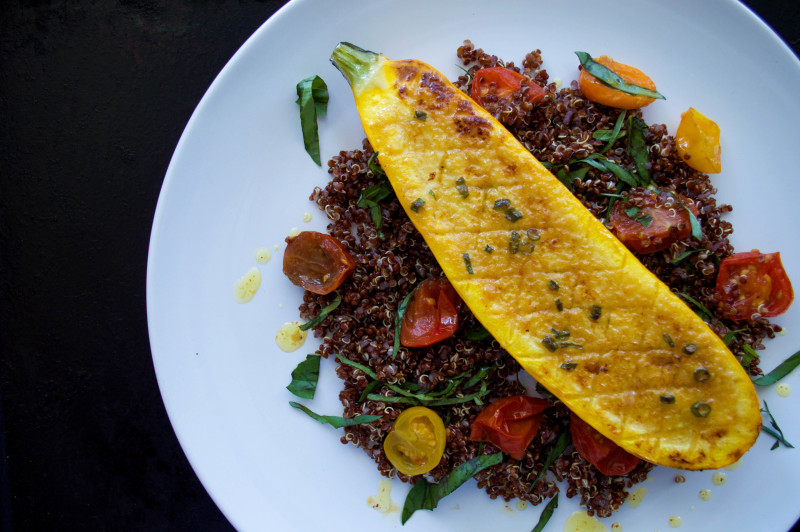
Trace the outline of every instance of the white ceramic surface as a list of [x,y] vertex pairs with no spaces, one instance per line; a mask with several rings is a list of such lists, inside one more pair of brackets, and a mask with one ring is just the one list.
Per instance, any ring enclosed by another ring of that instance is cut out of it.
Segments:
[[[754,15],[733,0],[618,0],[510,1],[431,0],[294,0],[264,24],[231,60],[209,89],[186,128],[167,172],[154,221],[147,274],[147,307],[153,356],[162,396],[178,438],[201,481],[230,521],[240,530],[401,530],[531,530],[542,507],[518,510],[514,502],[492,501],[471,481],[442,502],[436,512],[419,512],[402,528],[398,512],[384,515],[368,507],[366,498],[377,493],[380,475],[361,450],[338,443],[343,432],[317,423],[286,404],[294,398],[285,388],[294,366],[317,346],[311,338],[301,350],[286,354],[273,341],[280,324],[297,319],[302,293],[280,273],[284,238],[292,228],[323,230],[325,218],[307,198],[315,186],[325,185],[328,173],[314,164],[303,150],[294,84],[308,75],[320,74],[330,86],[329,114],[319,121],[323,160],[343,149],[359,148],[363,134],[348,86],[328,60],[333,47],[343,39],[396,59],[411,57],[427,61],[452,78],[457,76],[455,49],[468,38],[491,53],[519,63],[529,49],[541,48],[549,75],[568,81],[577,76],[576,50],[609,55],[647,71],[668,99],[646,108],[645,120],[665,123],[674,131],[681,112],[691,105],[718,122],[723,132],[723,173],[714,178],[721,201],[733,204],[734,242],[738,250],[780,251],[790,276],[800,283],[800,248],[796,234],[796,198],[800,197],[795,129],[800,122],[800,64],[785,45]],[[626,531],[667,530],[669,516],[681,516],[683,530],[788,530],[800,513],[800,450],[769,450],[773,440],[764,434],[724,486],[712,486],[712,472],[685,473],[686,484],[674,484],[675,471],[657,467],[642,504],[604,520],[606,527],[617,521]],[[771,387],[761,391],[790,441],[800,445],[800,372],[796,370],[784,380],[795,389],[791,397],[779,398]],[[763,366],[768,369],[800,348],[800,303],[777,321],[788,333],[767,343]],[[316,412],[339,414],[338,385],[331,361],[323,361],[321,382],[311,406]],[[263,284],[251,303],[237,305],[232,294],[234,282],[254,265],[263,272]],[[578,503],[563,496],[547,530],[559,531]],[[271,262],[257,265],[253,252],[264,245],[274,251]],[[401,507],[408,487],[395,480],[391,499]],[[714,497],[706,503],[697,497],[701,488],[711,488]],[[305,211],[314,214],[310,224],[302,220]]]

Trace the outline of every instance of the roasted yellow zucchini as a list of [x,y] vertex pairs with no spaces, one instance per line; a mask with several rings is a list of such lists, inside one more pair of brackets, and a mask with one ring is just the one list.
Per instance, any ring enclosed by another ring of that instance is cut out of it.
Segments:
[[596,218],[497,121],[430,66],[415,60],[392,61],[344,42],[333,51],[332,61],[350,82],[365,132],[403,207],[427,243],[449,279],[479,321],[532,376],[592,426],[630,452],[653,463],[688,469],[718,468],[734,462],[754,443],[761,426],[758,398],[748,375],[716,334],[628,251]]

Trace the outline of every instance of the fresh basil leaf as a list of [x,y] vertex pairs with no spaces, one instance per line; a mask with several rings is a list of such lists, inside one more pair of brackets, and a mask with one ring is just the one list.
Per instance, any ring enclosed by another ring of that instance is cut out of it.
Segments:
[[713,320],[714,316],[712,312],[707,308],[699,302],[687,294],[680,292],[674,292],[678,295],[694,305],[696,308],[696,312],[704,321],[709,322]]
[[416,287],[406,295],[399,305],[395,318],[394,344],[393,345],[392,359],[394,360],[400,348],[400,336],[403,319],[410,301],[416,289]]
[[335,299],[332,302],[322,309],[318,315],[308,322],[303,324],[298,327],[301,331],[306,331],[319,324],[334,310],[339,307],[342,301],[342,296],[337,291]]
[[320,369],[320,355],[313,354],[309,354],[304,361],[300,362],[291,374],[292,379],[287,388],[291,393],[298,397],[305,399],[313,399],[317,385]]
[[542,469],[531,484],[529,491],[532,492],[537,483],[543,478],[551,464],[560,456],[562,455],[564,451],[571,441],[571,435],[568,429],[560,433],[553,447],[548,454]]
[[693,249],[685,251],[670,261],[670,265],[676,265],[683,261],[693,254],[697,252],[704,251],[709,251],[703,248],[699,248],[697,249]]
[[726,346],[730,346],[730,344],[733,340],[736,334],[745,330],[746,329],[741,329],[737,330],[733,330],[728,332],[723,338],[723,342]]
[[589,73],[608,86],[619,91],[636,96],[642,96],[655,99],[664,99],[666,98],[657,91],[652,90],[627,82],[610,69],[592,59],[591,55],[585,52],[579,51],[574,52],[578,57],[583,68]]
[[635,206],[624,210],[627,217],[641,224],[642,226],[647,227],[652,223],[652,217],[646,214],[643,214],[641,209]]
[[628,132],[629,130],[627,150],[633,159],[636,166],[641,186],[646,187],[653,183],[646,165],[649,161],[649,155],[645,140],[644,135],[647,130],[647,126],[645,122],[636,116],[631,116],[628,121]]
[[329,96],[325,82],[319,76],[315,75],[301,80],[296,87],[298,98],[297,102],[300,107],[301,126],[305,148],[316,164],[321,165],[317,116],[325,114]]
[[367,397],[369,395],[377,388],[381,386],[381,382],[377,380],[374,380],[367,385],[362,393],[359,398],[359,402],[363,402]]
[[291,400],[289,404],[293,407],[305,412],[308,416],[323,424],[329,424],[335,428],[339,428],[363,424],[368,424],[381,418],[383,416],[377,415],[360,415],[353,418],[346,418],[338,416],[321,415],[317,414],[306,407]]
[[376,203],[380,202],[391,196],[394,192],[390,184],[385,180],[379,180],[376,184],[366,187],[362,192],[357,201],[357,206],[362,207],[366,207],[370,201]]
[[568,190],[573,191],[573,180],[569,178],[569,177],[563,167],[554,174],[557,178]]
[[781,364],[764,376],[754,380],[753,383],[759,386],[766,386],[771,385],[783,378],[799,365],[800,365],[800,350],[782,362]]
[[626,110],[623,110],[618,117],[616,121],[615,126],[609,138],[608,138],[606,146],[599,153],[604,153],[608,151],[613,145],[622,135],[620,134],[623,123],[624,123],[627,112]]
[[488,339],[493,337],[483,325],[479,324],[474,328],[469,330],[465,333],[465,337],[470,340],[477,341]]
[[746,344],[742,346],[744,353],[741,360],[741,364],[745,369],[749,370],[750,363],[754,360],[760,358],[759,354],[750,346]]
[[601,162],[605,167],[619,179],[632,187],[636,187],[640,184],[636,177],[627,170],[613,162],[606,159]]
[[481,455],[459,465],[437,484],[431,484],[426,479],[421,477],[407,495],[401,515],[401,524],[405,524],[416,510],[432,510],[436,508],[440,500],[454,491],[483,469],[502,463],[503,455],[499,452],[491,455]]
[[698,240],[702,238],[702,230],[698,220],[692,211],[685,205],[681,203],[682,207],[688,212],[690,220],[691,231],[691,235]]
[[542,532],[552,516],[555,510],[558,506],[558,493],[548,503],[542,512],[536,526],[533,528],[531,532]]
[[374,152],[370,157],[368,161],[368,167],[375,177],[379,179],[382,178],[386,178],[386,175],[378,161],[379,152]]

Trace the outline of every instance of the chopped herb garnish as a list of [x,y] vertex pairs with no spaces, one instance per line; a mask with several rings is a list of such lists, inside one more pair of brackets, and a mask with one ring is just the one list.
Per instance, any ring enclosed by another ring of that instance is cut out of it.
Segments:
[[491,245],[487,244],[484,249],[485,252],[487,253],[491,253],[495,250],[494,249]]
[[287,388],[291,393],[298,397],[309,400],[314,398],[315,391],[319,376],[321,356],[316,354],[309,354],[304,361],[300,362],[291,374],[292,379]]
[[494,211],[495,210],[505,210],[509,208],[511,204],[509,199],[499,199],[497,200],[496,200],[493,206]]
[[682,349],[683,352],[687,355],[692,355],[696,353],[699,347],[695,344],[686,344]]
[[592,305],[590,309],[589,316],[591,320],[597,321],[601,316],[602,312],[602,308],[598,305]]
[[549,351],[554,352],[558,349],[559,346],[557,342],[550,336],[546,336],[542,339],[542,343]]
[[335,428],[339,428],[370,423],[381,418],[383,416],[377,415],[360,415],[353,418],[346,418],[338,416],[319,415],[302,405],[290,400],[289,405],[304,412],[310,417],[321,423],[330,425]]
[[543,466],[541,470],[530,486],[529,492],[532,492],[537,483],[543,478],[551,464],[560,456],[561,456],[566,448],[570,444],[571,438],[570,430],[564,430],[559,435],[553,447],[549,452],[546,458]]
[[747,370],[749,370],[750,365],[753,360],[760,358],[758,353],[750,346],[745,343],[742,347],[744,352],[742,356],[741,363],[743,367]]
[[326,84],[319,76],[315,75],[301,80],[296,87],[298,98],[296,102],[300,108],[300,119],[305,149],[315,163],[321,165],[317,117],[325,114],[329,97]]
[[555,305],[557,309],[559,312],[563,311],[563,305],[560,299],[558,297],[555,301]]
[[660,396],[660,400],[662,403],[669,404],[674,404],[675,402],[675,396],[672,394],[666,394]]
[[640,207],[636,206],[624,210],[627,217],[639,223],[645,227],[649,227],[652,222],[652,217],[646,214],[644,214]]
[[435,192],[431,189],[430,190],[429,188],[428,193],[435,201],[437,199],[436,196]]
[[481,455],[459,465],[455,468],[437,484],[431,484],[424,477],[420,477],[407,495],[401,515],[401,524],[405,524],[416,510],[432,510],[437,507],[440,500],[450,494],[480,471],[486,468],[499,464],[503,458],[503,454],[499,452],[491,455]]
[[519,252],[520,242],[520,234],[516,231],[512,231],[509,241],[509,250],[511,254],[515,254]]
[[475,273],[474,272],[469,254],[470,253],[464,253],[463,252],[462,257],[464,261],[467,272],[471,275]]
[[372,220],[378,234],[381,239],[385,237],[382,231],[383,221],[381,208],[379,203],[391,196],[394,192],[381,168],[377,164],[374,160],[377,156],[377,152],[370,157],[368,164],[373,173],[377,178],[380,174],[379,181],[375,184],[365,188],[357,201],[357,206],[364,208],[369,208]]
[[703,368],[699,368],[693,372],[694,377],[695,381],[700,382],[704,382],[710,379],[710,373],[707,369]]
[[551,327],[551,330],[554,334],[555,339],[562,340],[567,338],[571,335],[569,330],[558,330],[554,328]]
[[700,417],[705,418],[709,416],[711,411],[711,406],[704,402],[695,402],[691,407],[691,411],[696,417]]
[[540,515],[539,519],[536,525],[531,532],[542,532],[552,516],[555,510],[558,506],[558,494],[556,494],[548,503]]
[[368,384],[362,392],[359,398],[359,402],[363,402],[375,389],[379,388],[383,384],[377,380],[373,380]]
[[628,120],[628,129],[629,133],[627,147],[628,152],[633,159],[635,164],[641,185],[646,187],[653,184],[647,166],[649,162],[649,155],[645,140],[644,135],[648,128],[645,122],[636,116],[631,116]]
[[511,207],[506,211],[505,216],[509,221],[513,222],[517,221],[523,217],[522,213],[517,209],[515,207]]
[[463,177],[461,177],[456,180],[456,188],[461,196],[466,199],[469,195],[469,191],[465,181]]
[[374,152],[368,160],[368,166],[369,170],[373,173],[374,177],[378,179],[387,177],[385,173],[380,165],[378,161],[379,152]]
[[539,240],[540,236],[535,229],[529,229],[525,232],[524,236],[517,231],[512,231],[509,240],[509,250],[511,254],[521,253],[524,255],[529,255],[535,250],[535,242]]
[[664,332],[663,337],[665,341],[671,348],[675,346],[674,342],[670,335]]
[[319,324],[334,310],[342,303],[342,297],[340,293],[336,291],[336,296],[334,300],[320,311],[320,313],[314,318],[308,322],[303,324],[298,327],[301,331],[306,331]]
[[[621,133],[622,124],[623,126],[627,112],[626,110],[622,110],[616,121],[615,126],[613,131],[607,130],[601,130],[604,131],[608,131],[611,135],[605,135],[602,141],[606,141],[607,143],[599,153],[606,153],[616,142],[620,138],[625,135],[625,131]],[[593,138],[600,140],[596,135],[601,131],[597,131],[593,134]]]
[[552,289],[550,290],[558,291],[560,287],[559,288],[559,284],[555,281],[551,279],[549,279],[547,284],[548,288]]
[[680,292],[675,292],[675,293],[694,305],[696,308],[696,312],[704,321],[709,322],[715,318],[712,312],[702,304],[687,294]]
[[427,114],[424,112],[419,111],[415,111],[414,116],[417,119],[423,121],[425,121],[427,117]]
[[691,233],[692,237],[698,240],[702,238],[702,229],[698,220],[692,211],[682,202],[679,203],[688,214],[690,219]]
[[729,331],[723,338],[723,342],[726,346],[730,346],[730,345],[734,338],[737,333],[742,332],[746,329],[740,329],[738,330]]
[[609,87],[631,95],[657,99],[666,99],[659,92],[627,82],[610,69],[595,61],[590,54],[580,51],[574,52],[578,57],[583,68],[590,74]]
[[683,261],[693,254],[697,252],[704,251],[708,251],[703,248],[694,249],[685,251],[670,261],[670,265],[676,265]]
[[414,202],[411,203],[410,207],[413,212],[419,212],[419,209],[423,207],[426,201],[421,198],[417,198]]
[[415,291],[414,289],[406,295],[399,305],[395,318],[394,345],[393,343],[392,359],[395,358],[400,348],[400,335],[403,319],[407,309],[409,302]]
[[570,371],[575,369],[578,365],[578,363],[574,362],[569,362],[565,363],[562,363],[559,368]]
[[776,439],[776,441],[770,450],[775,450],[781,444],[789,448],[794,448],[794,446],[787,441],[785,439],[782,431],[777,424],[768,407],[768,404],[764,400],[764,408],[760,410],[769,416],[772,429],[763,425],[762,422],[762,430]]
[[774,369],[764,376],[754,380],[753,383],[760,386],[767,386],[773,384],[784,377],[800,364],[800,350],[787,359]]

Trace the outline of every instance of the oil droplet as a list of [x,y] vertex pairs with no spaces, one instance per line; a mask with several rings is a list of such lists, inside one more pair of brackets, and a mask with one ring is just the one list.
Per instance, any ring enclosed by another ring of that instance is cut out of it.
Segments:
[[308,334],[308,331],[301,331],[298,326],[302,324],[302,322],[287,322],[280,327],[276,336],[276,343],[280,349],[286,352],[292,352],[301,347],[304,343]]
[[312,214],[309,212],[305,212],[303,215],[302,220],[307,223],[311,221],[312,219]]
[[741,465],[741,459],[742,461],[741,457],[740,459],[733,463],[723,468],[729,471],[734,471],[738,469]]
[[507,504],[503,506],[503,512],[509,515],[513,515],[514,511],[508,504]]
[[518,511],[523,511],[527,509],[529,505],[528,501],[518,499],[516,503],[516,507]]
[[297,227],[290,229],[289,233],[288,231],[288,236],[289,238],[293,238],[299,235],[300,231]]
[[586,511],[579,510],[570,515],[564,525],[564,532],[609,532],[605,525],[593,516],[589,516]]
[[634,508],[638,507],[641,503],[647,493],[647,489],[645,487],[641,486],[629,494],[627,498],[627,503],[629,507]]
[[378,486],[378,493],[374,496],[367,497],[367,504],[374,509],[382,513],[386,514],[397,511],[400,509],[391,499],[391,491],[392,485],[390,479],[381,479]]
[[680,516],[671,516],[668,521],[671,528],[679,528],[682,524],[682,520]]
[[727,477],[725,473],[721,471],[716,471],[712,476],[712,483],[716,486],[721,486],[726,483]]
[[710,501],[712,497],[712,493],[710,489],[701,489],[699,493],[699,498],[704,501]]
[[622,532],[623,528],[621,524],[617,522],[613,523],[612,522],[611,528],[610,526],[611,532]]
[[280,246],[276,244],[276,245],[273,246],[273,249],[276,251],[280,250]]
[[788,397],[791,393],[791,388],[789,384],[785,383],[779,383],[775,386],[775,390],[778,396],[784,398]]
[[242,277],[235,282],[233,292],[235,300],[239,303],[246,303],[252,300],[260,285],[262,279],[260,271],[255,267],[253,267]]
[[272,256],[271,252],[268,248],[264,247],[260,247],[255,251],[254,255],[256,262],[260,264],[264,264],[268,263]]

